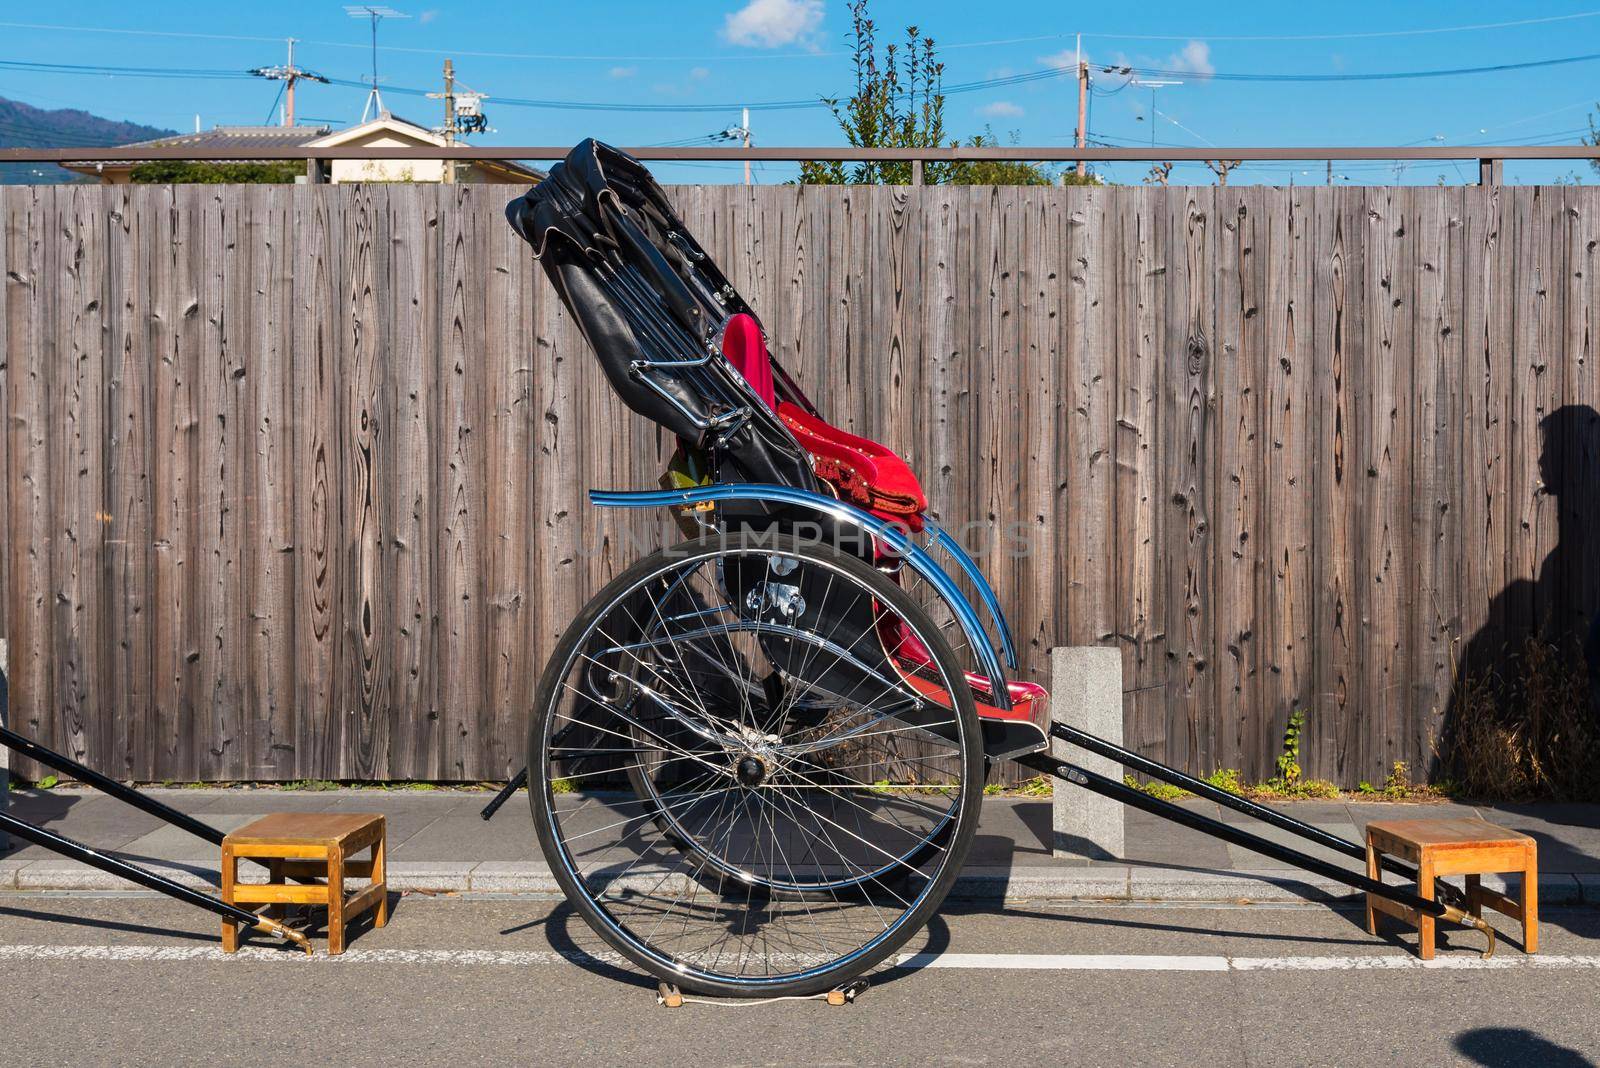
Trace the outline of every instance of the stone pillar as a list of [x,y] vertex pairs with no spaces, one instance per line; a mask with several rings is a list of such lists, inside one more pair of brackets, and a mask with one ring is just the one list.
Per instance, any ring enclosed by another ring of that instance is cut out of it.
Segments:
[[[0,726],[9,726],[8,659],[8,641],[0,637]],[[0,811],[5,811],[9,802],[9,776],[10,750],[4,746],[0,746]],[[0,830],[0,854],[7,852],[12,846],[8,835]]]
[[[1123,740],[1123,696],[1121,651],[1114,646],[1053,648],[1052,652],[1051,718],[1120,746]],[[1055,784],[1053,807],[1054,850],[1057,856],[1096,859],[1122,859],[1124,852],[1125,806],[1058,779]],[[1052,755],[1121,781],[1124,771],[1118,764],[1057,740],[1052,741]]]

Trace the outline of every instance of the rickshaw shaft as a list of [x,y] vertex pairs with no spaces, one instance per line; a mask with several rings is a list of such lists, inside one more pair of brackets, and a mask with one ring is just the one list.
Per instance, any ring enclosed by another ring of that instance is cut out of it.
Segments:
[[1136,788],[1042,752],[1016,758],[1019,764],[1088,789],[1101,795],[1311,872],[1338,881],[1358,890],[1375,894],[1422,913],[1475,927],[1488,933],[1487,925],[1448,903],[1424,898],[1409,891],[1345,869],[1322,859],[1285,846],[1232,825],[1154,797]]
[[[1118,763],[1129,769],[1162,781],[1358,860],[1366,860],[1365,847],[1261,804],[1219,788],[1211,784],[1063,723],[1055,722],[1050,727],[1051,736]],[[1379,860],[1384,870],[1411,881],[1417,878],[1416,868],[1397,858],[1383,854]],[[1437,884],[1441,896],[1459,905],[1465,905],[1464,897],[1450,884]]]
[[39,846],[192,905],[208,910],[228,919],[254,927],[259,926],[262,917],[231,905],[150,871],[94,849],[84,844],[0,811],[0,829]]
[[0,727],[0,743],[21,755],[53,769],[156,817],[214,845],[221,846],[225,836],[223,832],[155,799],[4,727]]

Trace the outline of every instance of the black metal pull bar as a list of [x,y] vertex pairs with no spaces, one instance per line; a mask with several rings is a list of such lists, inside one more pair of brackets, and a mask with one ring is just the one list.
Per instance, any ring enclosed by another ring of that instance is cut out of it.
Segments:
[[224,832],[186,814],[4,727],[0,727],[0,743],[21,755],[69,776],[217,846],[221,846],[225,837]]
[[1023,765],[1083,787],[1101,795],[1314,873],[1333,879],[1358,890],[1378,895],[1410,909],[1482,931],[1489,940],[1484,957],[1492,956],[1495,937],[1493,929],[1483,920],[1445,902],[1426,899],[1403,888],[1389,885],[1215,819],[1156,798],[1121,782],[1082,768],[1045,753],[1036,753],[1014,759]]
[[516,791],[526,784],[529,770],[525,767],[514,776],[491,800],[481,811],[481,818],[486,821],[492,818],[495,814]]
[[[1052,736],[1118,763],[1129,769],[1178,787],[1206,799],[1364,862],[1366,858],[1365,847],[1266,806],[1229,792],[1081,730],[1056,722],[1051,725],[1050,732]],[[1383,855],[1379,859],[1383,870],[1415,882],[1418,874],[1415,867],[1398,858]],[[1452,884],[1436,883],[1437,891],[1442,898],[1460,907],[1466,907],[1465,895]]]
[[234,906],[138,866],[0,811],[0,829],[39,846],[189,904],[205,909],[231,921],[289,940],[300,946],[309,954],[313,949],[305,936],[268,918]]

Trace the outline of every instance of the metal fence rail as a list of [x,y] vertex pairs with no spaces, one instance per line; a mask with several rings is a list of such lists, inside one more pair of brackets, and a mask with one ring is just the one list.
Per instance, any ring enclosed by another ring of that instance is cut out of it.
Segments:
[[[1482,184],[1499,184],[1505,161],[1600,160],[1600,147],[1590,145],[1428,146],[1254,146],[1187,148],[1008,146],[918,148],[860,148],[829,146],[747,147],[628,147],[624,150],[644,161],[785,162],[912,162],[914,184],[920,184],[923,164],[983,161],[1083,162],[1308,161],[1476,161]],[[307,161],[308,174],[320,173],[319,162],[335,160],[554,160],[563,158],[571,146],[532,145],[494,146],[460,144],[446,147],[366,148],[250,147],[228,148],[227,159],[255,161]],[[102,148],[0,148],[0,162],[124,162],[130,160],[204,160],[190,146],[144,147],[123,146]]]

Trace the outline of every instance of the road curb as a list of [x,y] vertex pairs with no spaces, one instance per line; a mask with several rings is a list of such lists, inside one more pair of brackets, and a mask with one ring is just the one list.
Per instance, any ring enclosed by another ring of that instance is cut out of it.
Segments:
[[[1359,894],[1337,881],[1280,870],[1224,871],[1107,864],[1094,866],[969,868],[959,876],[949,895],[952,900],[971,902],[1021,901],[1276,904],[1300,901],[1328,902],[1359,899]],[[393,890],[441,893],[486,893],[539,896],[560,895],[560,888],[546,864],[535,861],[394,862],[389,865],[389,883]],[[25,861],[0,857],[0,890],[67,892],[100,892],[132,889],[127,882],[82,864],[54,859]],[[1600,875],[1549,873],[1540,876],[1540,897],[1543,905],[1600,904]],[[213,870],[198,861],[152,861],[151,868],[189,887],[214,891],[218,884]]]

